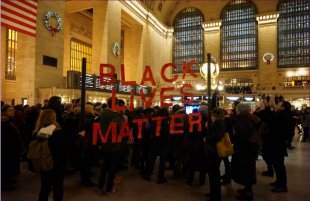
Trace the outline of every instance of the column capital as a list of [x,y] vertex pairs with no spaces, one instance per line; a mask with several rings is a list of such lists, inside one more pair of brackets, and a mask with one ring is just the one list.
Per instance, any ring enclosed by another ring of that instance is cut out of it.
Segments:
[[259,25],[268,25],[272,24],[277,23],[277,20],[279,16],[279,12],[275,11],[277,12],[270,12],[256,15],[256,19],[257,19]]
[[203,27],[205,32],[209,32],[220,31],[220,27],[222,23],[222,20],[209,20],[211,21],[202,22],[202,27]]

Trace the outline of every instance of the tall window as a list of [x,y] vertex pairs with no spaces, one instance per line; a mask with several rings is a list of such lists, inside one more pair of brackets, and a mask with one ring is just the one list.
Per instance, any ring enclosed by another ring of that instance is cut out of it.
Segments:
[[294,67],[309,66],[310,63],[309,58],[309,19],[309,0],[280,0],[278,7],[280,14],[278,21],[278,67]]
[[86,58],[87,63],[86,64],[86,71],[87,73],[91,73],[92,59],[92,49],[91,45],[89,45],[80,41],[79,41],[76,39],[72,39],[71,42],[71,49],[70,66],[70,70],[81,72],[82,70],[82,59],[83,57]]
[[5,78],[9,80],[16,80],[16,59],[17,41],[17,32],[13,30],[9,29],[7,29],[6,42],[6,55],[5,74]]
[[182,63],[183,61],[188,63],[192,60],[195,60],[195,64],[190,68],[195,72],[199,72],[200,65],[204,62],[204,31],[201,23],[204,21],[203,15],[198,9],[194,8],[186,8],[177,15],[174,21],[174,29],[173,58],[173,62],[177,67],[177,69],[172,71],[174,74],[181,73],[183,68]]
[[245,0],[236,0],[226,6],[223,10],[221,16],[222,20],[221,33],[221,49],[220,64],[221,70],[241,70],[258,69],[258,58],[257,35],[257,27],[256,16],[257,10],[255,6],[251,1]]

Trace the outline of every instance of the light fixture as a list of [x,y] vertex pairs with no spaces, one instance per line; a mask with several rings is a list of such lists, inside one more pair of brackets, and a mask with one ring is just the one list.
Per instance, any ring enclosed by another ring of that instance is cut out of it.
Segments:
[[[216,61],[214,57],[211,57],[210,67],[211,83],[211,89],[215,89],[217,86],[216,81],[215,83],[215,78],[218,76],[219,72],[219,66]],[[203,78],[207,81],[208,79],[208,64],[206,61],[205,64],[204,62],[200,68],[200,73]]]

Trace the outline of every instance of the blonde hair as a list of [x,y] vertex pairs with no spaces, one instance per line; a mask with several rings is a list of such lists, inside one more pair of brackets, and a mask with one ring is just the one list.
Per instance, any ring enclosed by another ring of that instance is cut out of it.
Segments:
[[94,112],[94,106],[89,104],[86,104],[85,107],[85,114],[93,114]]
[[55,128],[60,128],[60,127],[56,120],[56,112],[54,110],[48,109],[46,109],[41,111],[36,123],[36,125],[33,134],[34,134],[38,131],[43,127],[46,127],[53,124],[57,127]]

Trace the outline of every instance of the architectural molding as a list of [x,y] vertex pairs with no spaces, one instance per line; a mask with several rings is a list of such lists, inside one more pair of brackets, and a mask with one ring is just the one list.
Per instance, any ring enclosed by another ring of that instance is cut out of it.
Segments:
[[132,10],[140,17],[145,21],[148,23],[150,23],[151,26],[155,28],[156,32],[157,31],[164,36],[169,36],[173,32],[173,28],[169,28],[162,23],[150,12],[141,5],[138,1],[134,0],[129,1],[129,0],[127,1],[121,1],[121,3],[125,5],[127,7]]
[[272,25],[278,22],[277,21],[277,20],[279,16],[279,12],[267,12],[269,13],[257,14],[256,20],[257,19],[259,25],[261,26],[266,25],[266,26],[268,25]]
[[212,21],[207,21],[202,23],[202,27],[203,27],[205,32],[216,32],[220,31],[221,23],[222,25],[222,20],[210,20]]
[[70,22],[70,27],[71,33],[75,33],[76,34],[84,37],[88,39],[88,40],[92,40],[92,31],[88,30],[86,26],[82,25],[78,25],[72,22]]

